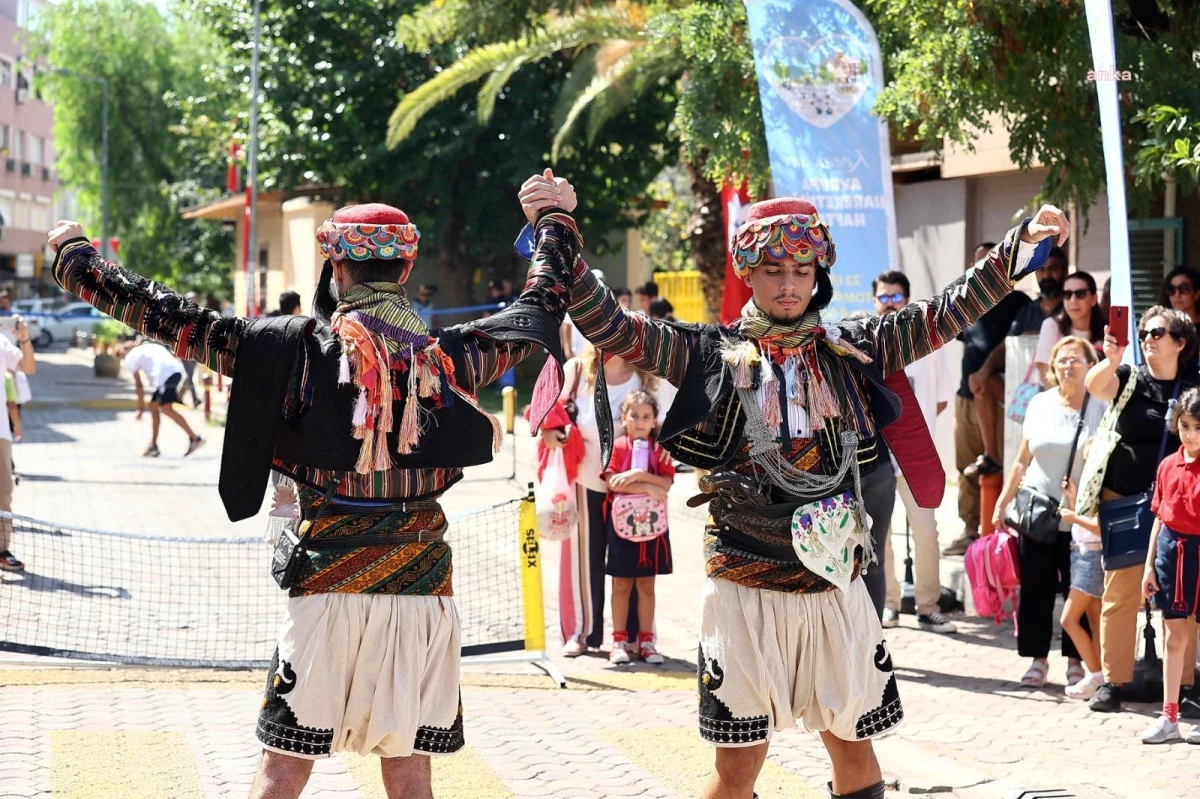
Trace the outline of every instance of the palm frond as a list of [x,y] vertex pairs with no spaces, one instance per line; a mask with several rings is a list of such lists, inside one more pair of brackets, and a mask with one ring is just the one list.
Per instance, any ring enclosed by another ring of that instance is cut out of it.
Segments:
[[658,42],[633,49],[606,72],[597,73],[585,90],[579,94],[556,133],[552,144],[551,159],[556,162],[564,145],[571,135],[579,119],[585,112],[589,113],[587,140],[593,140],[601,127],[656,83],[660,78],[678,75],[683,71],[684,65],[678,55],[670,48]]
[[500,93],[510,80],[514,74],[531,59],[527,56],[520,56],[496,69],[488,78],[478,95],[478,102],[477,117],[480,124],[486,124],[493,114],[496,101]]
[[595,57],[596,49],[589,49],[579,55],[572,64],[570,72],[568,76],[561,85],[552,116],[553,129],[557,130],[562,127],[576,100],[590,85],[596,74]]
[[491,73],[500,73],[496,80],[495,92],[499,91],[512,62],[519,59],[525,64],[547,57],[559,51],[622,38],[636,39],[637,31],[628,19],[610,8],[555,19],[529,37],[480,47],[468,53],[438,74],[401,98],[389,121],[387,147],[394,148],[410,135],[422,118],[435,106],[449,99],[465,86]]

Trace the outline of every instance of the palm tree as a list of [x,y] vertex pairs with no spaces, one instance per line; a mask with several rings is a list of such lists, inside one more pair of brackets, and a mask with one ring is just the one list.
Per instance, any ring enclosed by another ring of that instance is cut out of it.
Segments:
[[[679,96],[673,133],[690,178],[694,205],[688,228],[692,259],[700,273],[711,316],[718,312],[724,279],[725,241],[717,181],[740,180],[728,165],[741,163],[742,140],[762,141],[754,162],[744,165],[761,190],[765,180],[765,144],[757,102],[757,89],[745,31],[727,23],[730,15],[745,14],[740,2],[644,5],[627,1],[548,18],[526,37],[477,47],[401,99],[390,119],[387,144],[393,148],[409,136],[425,114],[469,85],[487,77],[477,96],[480,124],[487,123],[506,84],[522,67],[562,52],[574,53],[573,71],[562,87],[554,116],[555,133],[552,144],[553,162],[580,132],[591,146],[603,128],[631,105],[663,86],[674,85]],[[688,98],[688,91],[701,94],[715,82],[733,86],[738,108],[732,116],[749,118],[748,130],[731,130],[740,120],[724,125],[729,141],[695,135],[685,110],[693,114],[700,98]],[[712,159],[712,152],[722,145],[738,151],[739,158]],[[725,51],[721,58],[705,58],[697,50]],[[747,95],[754,105],[753,113],[745,114]],[[745,48],[731,60],[728,51]]]

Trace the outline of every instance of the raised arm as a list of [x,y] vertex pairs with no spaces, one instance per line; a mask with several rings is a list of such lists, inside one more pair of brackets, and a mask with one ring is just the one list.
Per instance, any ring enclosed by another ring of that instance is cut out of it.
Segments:
[[871,342],[876,361],[885,375],[899,371],[909,364],[944,346],[1012,291],[1016,282],[1042,265],[1049,253],[1052,237],[1057,235],[1060,244],[1068,236],[1069,226],[1062,212],[1050,206],[1043,206],[1035,217],[1010,230],[1003,241],[992,249],[983,259],[932,299],[913,303],[898,312],[875,317],[859,322]]
[[518,299],[509,307],[487,320],[489,324],[468,323],[457,328],[463,333],[470,379],[474,390],[494,382],[509,369],[534,352],[538,345],[530,341],[501,341],[489,335],[488,328],[502,324],[510,317],[525,316],[530,308],[540,309],[553,320],[552,336],[557,337],[566,311],[571,289],[571,273],[583,245],[582,238],[572,217],[564,211],[554,210],[539,217],[534,228],[535,248],[526,283]]
[[654,374],[679,387],[687,370],[690,350],[696,333],[624,309],[617,301],[614,294],[595,277],[581,258],[575,267],[570,309],[571,318],[584,336],[600,350],[617,355],[639,368]]
[[233,376],[237,346],[249,320],[222,316],[218,311],[202,307],[158,283],[102,259],[84,236],[78,223],[62,223],[51,233],[50,246],[58,250],[52,272],[58,285],[132,328],[166,345],[177,358],[197,361],[227,376]]

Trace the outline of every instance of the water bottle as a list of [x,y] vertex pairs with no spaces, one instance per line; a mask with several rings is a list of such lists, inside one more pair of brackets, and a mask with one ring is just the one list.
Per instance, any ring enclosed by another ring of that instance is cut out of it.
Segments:
[[650,449],[648,440],[633,440],[632,465],[631,469],[640,469],[645,471],[649,471],[649,465]]

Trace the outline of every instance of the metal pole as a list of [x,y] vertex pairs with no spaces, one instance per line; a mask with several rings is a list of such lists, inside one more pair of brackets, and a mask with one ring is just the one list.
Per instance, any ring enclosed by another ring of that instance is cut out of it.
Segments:
[[109,158],[108,135],[108,79],[99,79],[102,87],[102,211],[101,238],[101,256],[106,259],[110,258],[109,248],[110,244],[108,210],[108,180]]
[[248,316],[258,317],[257,288],[258,283],[257,268],[256,220],[257,212],[257,167],[258,145],[257,137],[258,117],[260,23],[260,0],[254,0],[254,23],[251,77],[247,190],[249,197],[250,210],[247,222],[247,250],[246,259]]

